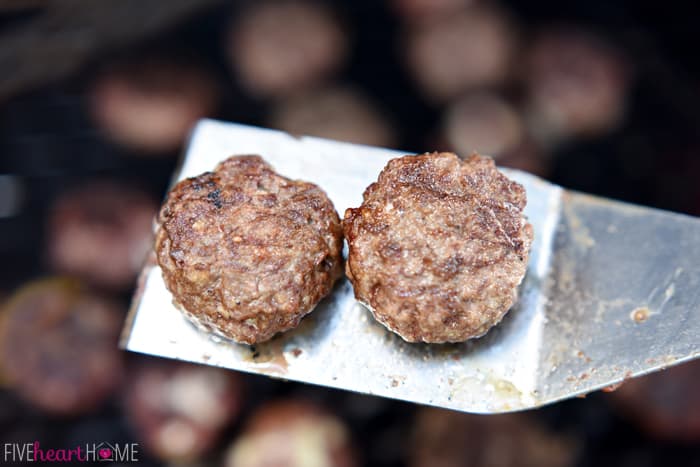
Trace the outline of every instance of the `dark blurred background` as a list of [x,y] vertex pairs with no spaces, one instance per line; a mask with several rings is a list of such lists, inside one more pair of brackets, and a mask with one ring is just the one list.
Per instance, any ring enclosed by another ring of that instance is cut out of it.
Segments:
[[[700,465],[700,369],[696,362],[632,382],[610,394],[594,394],[519,416],[477,417],[420,408],[407,404],[218,370],[202,375],[197,368],[118,352],[112,349],[151,239],[151,220],[166,190],[193,123],[207,117],[410,151],[452,150],[464,157],[474,150],[494,156],[498,164],[527,170],[568,188],[692,215],[700,215],[700,69],[697,7],[693,2],[577,1],[396,0],[314,1],[129,0],[96,2],[85,0],[0,0],[0,293],[0,384],[0,443],[39,441],[48,447],[66,447],[91,441],[140,442],[145,465],[269,465],[270,459],[231,454],[265,430],[282,434],[290,454],[281,465],[310,465],[297,450],[330,453],[321,465],[502,466],[611,466]],[[317,427],[340,426],[344,437],[312,436],[293,424],[302,419]],[[97,368],[114,368],[108,383]],[[260,414],[266,409],[279,427]]]

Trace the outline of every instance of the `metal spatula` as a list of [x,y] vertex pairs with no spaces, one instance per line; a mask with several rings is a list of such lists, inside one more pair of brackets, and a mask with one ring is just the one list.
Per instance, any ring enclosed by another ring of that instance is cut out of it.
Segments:
[[[528,198],[526,213],[536,232],[527,274],[521,288],[519,301],[500,324],[482,338],[461,344],[440,345],[410,344],[385,329],[354,299],[351,284],[343,279],[323,302],[294,330],[254,347],[223,342],[193,327],[172,304],[172,297],[163,284],[160,269],[151,261],[144,270],[123,335],[122,344],[127,350],[449,408],[467,412],[494,413],[532,408],[613,385],[630,378],[698,357],[700,353],[700,219],[636,206],[568,191],[526,173],[504,169],[505,173],[525,186]],[[197,125],[176,181],[213,169],[219,161],[233,154],[260,154],[282,175],[314,182],[327,192],[341,216],[346,208],[359,206],[364,188],[375,179],[388,160],[404,153],[307,137],[297,138],[281,132],[207,120]]]

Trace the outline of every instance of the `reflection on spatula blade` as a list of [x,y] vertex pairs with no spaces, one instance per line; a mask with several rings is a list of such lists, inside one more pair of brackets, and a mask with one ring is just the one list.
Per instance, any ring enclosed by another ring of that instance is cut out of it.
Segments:
[[[459,344],[442,345],[408,344],[373,320],[370,313],[354,299],[351,285],[344,279],[297,329],[254,347],[220,341],[192,326],[173,305],[158,268],[152,260],[145,268],[123,333],[122,346],[128,350],[448,408],[468,412],[493,413],[527,409],[596,390],[700,355],[700,220],[685,216],[570,192],[526,173],[504,169],[507,175],[525,186],[528,198],[526,213],[536,232],[528,269],[517,303],[502,322],[482,338]],[[214,169],[218,162],[233,154],[260,154],[283,176],[315,182],[327,192],[341,216],[346,208],[360,205],[365,187],[374,181],[388,160],[405,153],[308,137],[298,138],[280,132],[205,119],[196,126],[176,181]]]

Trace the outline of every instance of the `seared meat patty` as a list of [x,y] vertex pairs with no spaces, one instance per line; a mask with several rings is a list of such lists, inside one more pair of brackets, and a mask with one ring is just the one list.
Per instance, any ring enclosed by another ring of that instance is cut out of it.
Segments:
[[242,374],[224,369],[192,364],[157,358],[140,358],[129,372],[129,383],[122,392],[127,420],[136,432],[143,447],[152,455],[161,460],[175,464],[184,464],[204,456],[212,450],[225,430],[238,416],[246,401],[244,394],[244,379]]
[[123,354],[118,348],[118,339],[123,319],[123,313],[119,306],[109,300],[86,291],[77,281],[61,278],[48,278],[31,282],[21,288],[10,297],[0,312],[0,372],[4,381],[23,398],[42,410],[62,415],[78,415],[99,407],[121,383],[123,371]]
[[522,212],[527,200],[524,188],[498,171],[492,159],[474,154],[463,162],[453,153],[430,153],[417,156],[407,156],[391,160],[374,183],[365,190],[362,206],[345,212],[344,230],[349,246],[346,272],[354,287],[356,298],[369,306],[376,318],[407,341],[436,343],[457,342],[482,335],[501,320],[517,298],[517,288],[525,274],[533,233]]
[[224,467],[269,467],[274,466],[297,467],[319,466],[330,467],[353,467],[358,466],[348,428],[340,418],[318,406],[309,402],[291,399],[282,399],[267,403],[254,412],[244,427],[240,436],[231,444],[224,462]]
[[321,189],[311,183],[290,180],[279,175],[259,156],[234,156],[220,163],[214,171],[181,181],[173,187],[160,213],[155,249],[166,285],[173,295],[175,302],[189,318],[202,327],[238,342],[250,344],[267,340],[277,333],[295,327],[331,289],[334,283],[342,274],[342,231],[338,216],[331,202]]
[[496,414],[485,416],[429,407],[425,407],[418,410],[413,426],[407,465],[411,467],[448,467],[459,466],[482,467],[522,467],[526,466],[549,467],[568,467],[576,464],[579,447],[576,438],[551,430],[532,414],[520,413]]
[[47,237],[48,241],[47,254],[51,268],[61,273],[76,276],[87,282],[100,288],[114,291],[131,288],[153,244],[153,221],[159,205],[148,194],[128,185],[106,182],[92,182],[61,195],[52,205],[48,221]]

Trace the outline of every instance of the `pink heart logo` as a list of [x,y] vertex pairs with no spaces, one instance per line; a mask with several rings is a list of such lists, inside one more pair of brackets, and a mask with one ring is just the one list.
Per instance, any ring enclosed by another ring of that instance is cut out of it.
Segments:
[[112,450],[108,448],[103,448],[98,451],[99,456],[103,459],[107,459],[111,457],[112,455]]

